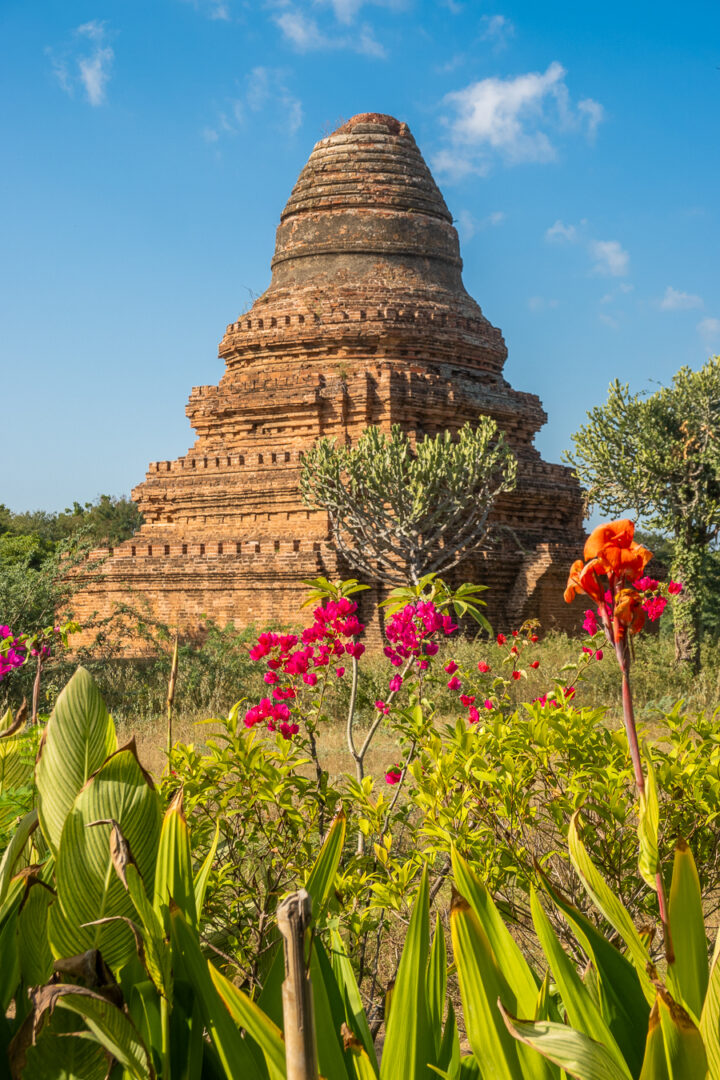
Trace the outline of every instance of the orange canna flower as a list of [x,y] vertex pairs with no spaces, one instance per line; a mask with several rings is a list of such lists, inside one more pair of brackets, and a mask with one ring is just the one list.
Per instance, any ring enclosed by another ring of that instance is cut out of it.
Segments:
[[617,594],[614,605],[614,621],[616,625],[616,637],[621,638],[625,636],[626,631],[636,635],[642,628],[645,621],[645,612],[642,606],[643,598],[635,589],[622,589]]
[[582,560],[576,560],[572,565],[564,595],[565,601],[569,603],[579,594],[587,595],[600,604],[604,599],[604,591],[597,577],[597,573],[604,571],[600,559],[595,558],[584,564]]
[[614,574],[615,576],[631,580],[641,575],[647,563],[652,557],[652,553],[641,545],[634,542],[634,523],[628,519],[621,519],[598,526],[585,543],[584,556],[586,560],[599,558],[605,572]]

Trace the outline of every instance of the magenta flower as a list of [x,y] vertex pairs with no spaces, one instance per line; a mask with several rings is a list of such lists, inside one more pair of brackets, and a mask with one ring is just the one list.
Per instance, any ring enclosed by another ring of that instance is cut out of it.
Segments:
[[399,691],[403,683],[403,678],[399,675],[395,675],[390,679],[389,684],[389,689],[391,692],[395,692]]
[[461,680],[457,676],[453,676],[447,683],[448,689],[452,690],[456,690],[460,689],[462,685]]

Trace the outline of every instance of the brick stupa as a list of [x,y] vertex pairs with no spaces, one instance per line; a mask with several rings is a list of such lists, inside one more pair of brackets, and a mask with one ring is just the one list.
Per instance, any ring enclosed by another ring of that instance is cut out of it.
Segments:
[[[380,114],[359,114],[316,144],[280,218],[269,288],[238,321],[229,324],[218,351],[227,366],[219,385],[193,388],[186,411],[197,437],[191,451],[177,460],[151,463],[146,479],[132,493],[146,520],[136,535],[111,551],[97,578],[76,597],[76,616],[84,623],[110,615],[118,601],[144,607],[156,618],[191,635],[208,619],[237,625],[298,622],[303,578],[353,576],[333,550],[326,513],[307,509],[298,492],[302,455],[321,434],[352,442],[368,425],[398,424],[418,438],[477,420],[479,414],[491,415],[505,431],[519,459],[518,489],[498,502],[493,519],[511,528],[501,531],[494,546],[466,561],[451,577],[490,585],[487,597],[493,628],[502,630],[535,616],[547,627],[568,625],[562,593],[569,565],[584,543],[582,493],[566,468],[542,460],[532,441],[547,417],[537,396],[512,389],[502,375],[507,352],[501,332],[490,324],[463,286],[458,236],[444,200],[406,124]],[[378,597],[375,589],[363,598],[368,614]]]

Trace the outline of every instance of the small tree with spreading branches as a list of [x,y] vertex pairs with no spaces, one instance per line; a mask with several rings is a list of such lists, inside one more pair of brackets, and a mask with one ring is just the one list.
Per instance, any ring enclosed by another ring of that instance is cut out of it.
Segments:
[[449,431],[418,441],[414,448],[407,434],[396,424],[389,434],[370,426],[353,446],[339,446],[331,439],[321,438],[305,457],[301,478],[301,491],[306,504],[327,509],[336,546],[349,564],[366,576],[395,585],[417,584],[425,574],[446,572],[487,540],[490,512],[498,495],[516,487],[516,458],[494,420],[483,416],[476,427],[468,423],[454,437]]
[[720,356],[714,356],[697,373],[685,366],[673,377],[672,384],[652,394],[631,394],[627,385],[612,382],[606,403],[588,412],[588,422],[573,436],[574,452],[565,456],[588,493],[588,502],[604,512],[619,515],[632,511],[649,526],[669,535],[673,544],[672,576],[683,582],[683,594],[675,608],[676,658],[698,667],[703,593],[705,589],[707,556],[720,531]]

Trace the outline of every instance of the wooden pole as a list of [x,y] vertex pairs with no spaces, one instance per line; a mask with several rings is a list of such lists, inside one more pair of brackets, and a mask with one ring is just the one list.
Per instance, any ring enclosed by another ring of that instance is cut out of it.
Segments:
[[318,1068],[312,987],[305,959],[305,936],[311,922],[312,904],[311,898],[304,888],[288,897],[279,905],[277,913],[278,926],[284,940],[285,970],[286,977],[282,987],[282,993],[287,1074],[287,1080],[318,1080]]

